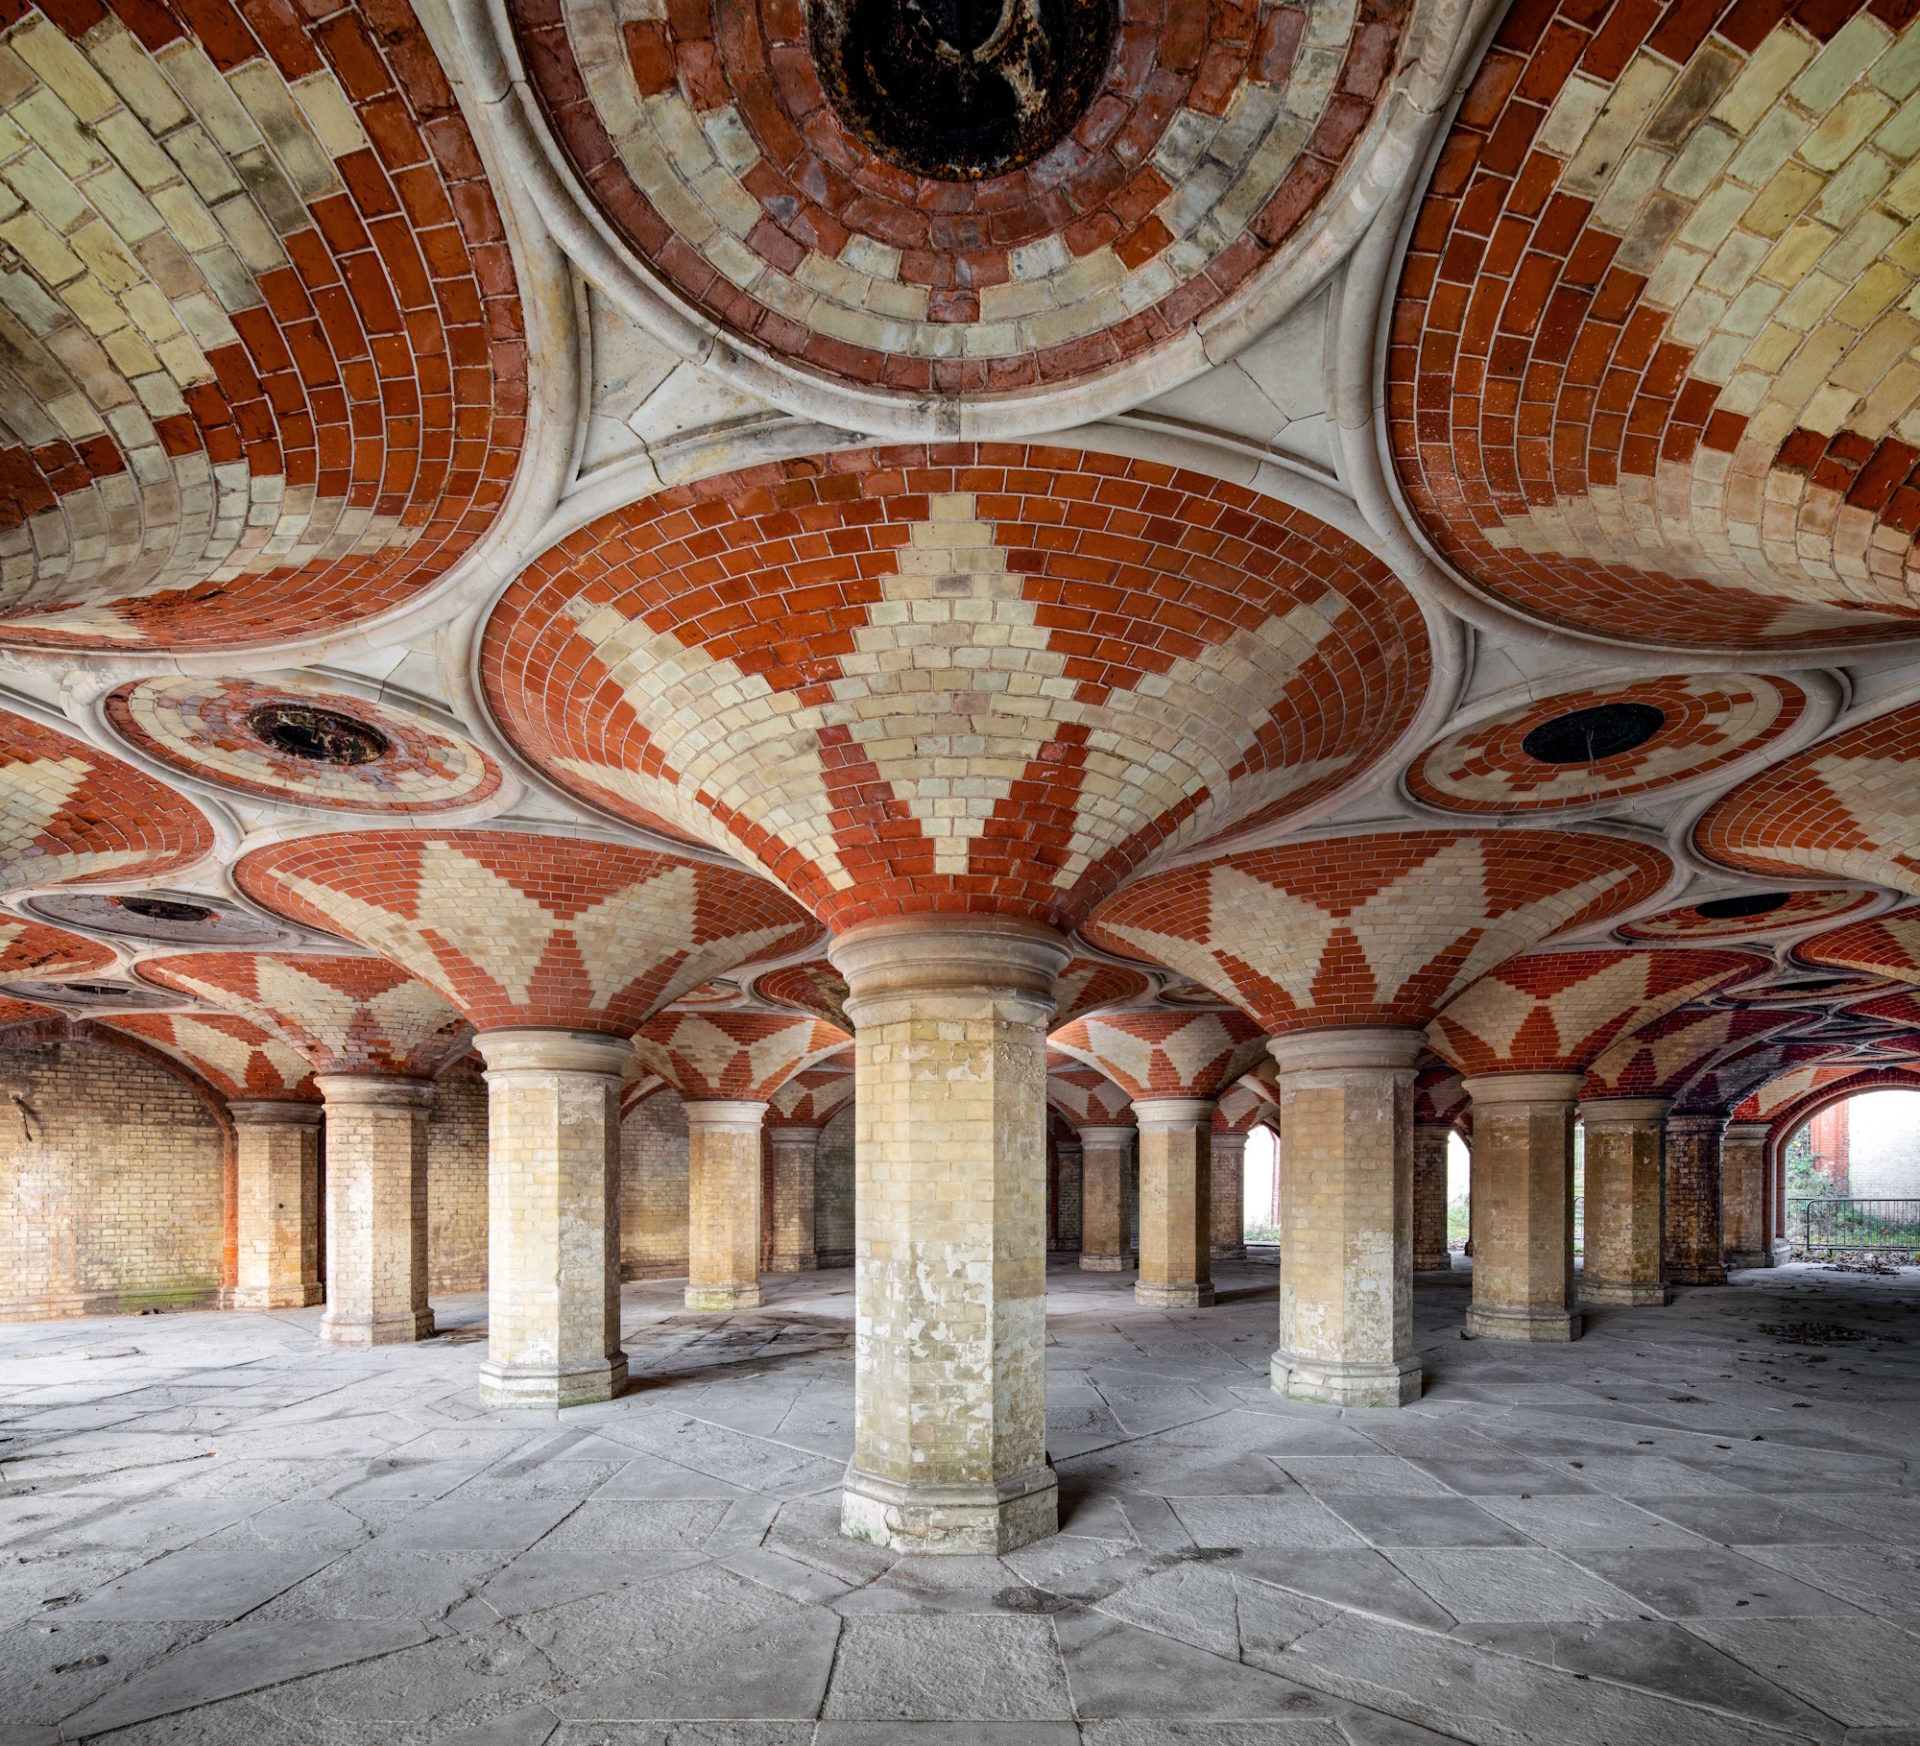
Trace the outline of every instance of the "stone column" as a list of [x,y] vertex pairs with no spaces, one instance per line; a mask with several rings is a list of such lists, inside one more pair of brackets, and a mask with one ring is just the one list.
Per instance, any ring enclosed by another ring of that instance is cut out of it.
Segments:
[[689,1271],[684,1300],[688,1310],[731,1311],[758,1307],[762,1300],[759,1279],[761,1216],[761,1129],[767,1107],[763,1102],[716,1100],[684,1103],[689,1132]]
[[1765,1122],[1730,1122],[1723,1133],[1722,1152],[1723,1259],[1728,1268],[1771,1267],[1776,1260],[1768,1226],[1767,1147],[1772,1125]]
[[1212,1099],[1177,1098],[1136,1101],[1133,1105],[1139,1133],[1140,1250],[1136,1302],[1165,1309],[1206,1307],[1215,1300],[1210,1274],[1211,1242],[1212,1122],[1217,1106]]
[[1412,1332],[1412,1115],[1415,1062],[1426,1040],[1419,1030],[1354,1028],[1277,1037],[1268,1044],[1279,1071],[1283,1137],[1279,1347],[1270,1364],[1274,1391],[1295,1398],[1352,1406],[1398,1406],[1418,1398],[1422,1382]]
[[428,1230],[427,1122],[434,1095],[431,1082],[381,1075],[321,1074],[314,1079],[325,1100],[327,1303],[320,1330],[322,1339],[351,1346],[404,1343],[432,1337],[435,1321],[427,1300]]
[[235,1125],[238,1233],[237,1280],[232,1307],[249,1311],[305,1307],[322,1302],[319,1268],[320,1215],[318,1158],[321,1111],[318,1105],[273,1101],[233,1101],[228,1106]]
[[1447,1170],[1451,1126],[1441,1123],[1416,1121],[1413,1127],[1413,1268],[1416,1273],[1449,1270],[1452,1265],[1448,1242],[1447,1217]]
[[1058,1167],[1057,1215],[1052,1248],[1057,1253],[1078,1254],[1082,1246],[1082,1198],[1083,1146],[1078,1140],[1058,1140],[1055,1144]]
[[1585,1131],[1585,1258],[1579,1296],[1593,1305],[1662,1305],[1672,1299],[1663,1277],[1661,1236],[1663,1125],[1672,1100],[1661,1098],[1611,1098],[1585,1101],[1579,1108]]
[[855,1439],[843,1495],[843,1532],[900,1551],[1003,1553],[1057,1531],[1057,1487],[1045,1450],[1046,1036],[1068,947],[1052,930],[1013,920],[958,918],[871,923],[836,940],[829,957],[848,983],[856,1053]]
[[816,1126],[778,1125],[767,1129],[773,1171],[773,1246],[768,1270],[776,1275],[813,1271],[819,1266],[815,1238],[815,1183],[820,1131]]
[[1583,1077],[1577,1073],[1500,1073],[1469,1078],[1463,1081],[1473,1104],[1475,1219],[1472,1300],[1465,1321],[1470,1336],[1540,1342],[1568,1341],[1579,1337],[1582,1322],[1574,1307],[1572,1139],[1576,1097]]
[[1133,1265],[1130,1153],[1135,1141],[1135,1129],[1129,1126],[1091,1126],[1080,1129],[1083,1152],[1082,1177],[1082,1244],[1080,1267],[1090,1271],[1123,1271]]
[[1245,1260],[1245,1154],[1249,1137],[1245,1131],[1214,1131],[1211,1137],[1211,1257],[1216,1260]]
[[624,1387],[627,1368],[619,1331],[620,1175],[619,1095],[631,1042],[602,1033],[531,1029],[484,1032],[474,1040],[489,1068],[489,1351],[480,1373],[480,1397],[490,1405],[554,1408],[610,1399]]
[[1722,1253],[1722,1143],[1726,1117],[1716,1114],[1670,1115],[1666,1123],[1664,1252],[1667,1277],[1678,1285],[1719,1285],[1727,1282]]

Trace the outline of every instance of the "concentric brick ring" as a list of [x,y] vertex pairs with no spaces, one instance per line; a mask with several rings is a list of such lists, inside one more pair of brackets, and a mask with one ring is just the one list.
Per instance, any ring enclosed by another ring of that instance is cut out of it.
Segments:
[[9,270],[0,279],[9,355],[0,377],[9,434],[0,443],[0,642],[79,647],[205,647],[290,638],[364,619],[405,602],[449,569],[485,532],[503,501],[523,441],[527,386],[521,307],[500,216],[471,137],[428,39],[406,8],[348,3],[316,7],[53,4],[0,7],[8,74],[0,89],[0,162],[19,156],[7,197]]
[[509,0],[523,59],[562,148],[613,228],[678,297],[764,352],[856,384],[911,393],[997,392],[1062,381],[1136,356],[1188,327],[1248,283],[1304,221],[1346,160],[1392,70],[1406,11],[1387,0],[1308,0],[1284,5],[1128,0],[1104,82],[1070,133],[1035,162],[982,180],[941,179],[896,167],[859,140],[826,98],[810,47],[806,7],[787,0],[689,0],[638,14],[609,0]]
[[[1789,680],[1742,673],[1706,673],[1644,680],[1627,686],[1559,693],[1456,732],[1425,751],[1408,772],[1407,787],[1415,799],[1448,811],[1466,813],[1540,812],[1617,800],[1707,775],[1780,738],[1798,721],[1805,707],[1805,692]],[[1534,753],[1533,736],[1567,718],[1615,708],[1622,704],[1656,713],[1660,723],[1650,737],[1622,753],[1575,762],[1551,762]]]
[[[270,685],[247,681],[165,676],[127,684],[108,696],[106,719],[131,745],[177,770],[243,794],[330,809],[435,813],[479,805],[497,792],[503,779],[498,766],[474,745],[408,712],[298,678]],[[375,755],[349,765],[286,749],[261,731],[264,710],[296,722],[314,712],[371,730],[365,745]]]
[[1071,923],[1154,851],[1289,815],[1358,774],[1409,723],[1427,684],[1431,655],[1418,605],[1381,563],[1327,523],[1239,488],[1170,468],[1060,449],[961,446],[851,451],[704,480],[602,517],[540,557],[504,594],[483,634],[480,666],[487,702],[519,749],[561,786],[632,821],[753,857],[836,929],[885,913],[969,909]]
[[1875,893],[1846,888],[1784,892],[1753,892],[1680,907],[1622,925],[1616,932],[1623,938],[1652,942],[1706,941],[1752,938],[1838,918],[1875,901]]

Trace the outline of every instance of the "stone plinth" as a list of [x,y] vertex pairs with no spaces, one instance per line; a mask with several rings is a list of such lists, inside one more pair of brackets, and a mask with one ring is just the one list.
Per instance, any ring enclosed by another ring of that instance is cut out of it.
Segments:
[[901,1550],[996,1553],[1045,1537],[1057,1528],[1057,1490],[1045,1450],[1046,1035],[1067,943],[1049,930],[1020,922],[958,917],[871,924],[837,939],[829,954],[850,988],[846,1008],[856,1027],[855,1204],[855,1439],[843,1496],[842,1529],[854,1537]]
[[815,1234],[816,1175],[820,1135],[818,1127],[782,1124],[767,1129],[772,1168],[772,1212],[773,1242],[768,1268],[774,1275],[815,1271],[819,1266]]
[[1663,1277],[1661,1239],[1663,1127],[1672,1100],[1661,1098],[1593,1099],[1579,1106],[1585,1134],[1584,1267],[1580,1288],[1582,1301],[1595,1305],[1663,1305],[1672,1299]]
[[759,1307],[762,1300],[759,1278],[762,1192],[761,1130],[767,1107],[764,1102],[715,1100],[684,1103],[689,1133],[689,1274],[684,1299],[687,1309],[721,1312]]
[[1447,1172],[1451,1127],[1443,1123],[1416,1121],[1413,1128],[1413,1268],[1417,1273],[1449,1270],[1452,1264],[1448,1241],[1447,1208]]
[[492,1405],[554,1408],[610,1399],[626,1384],[626,1362],[619,1335],[619,1093],[632,1044],[601,1033],[531,1029],[484,1032],[474,1040],[488,1066],[489,1108],[489,1352],[480,1374],[481,1399]]
[[1412,1115],[1415,1066],[1425,1035],[1416,1030],[1355,1028],[1279,1037],[1269,1045],[1279,1073],[1284,1162],[1281,1177],[1280,1331],[1271,1367],[1273,1389],[1292,1398],[1355,1406],[1398,1406],[1419,1397],[1422,1373],[1412,1345]]
[[428,1118],[434,1097],[432,1083],[390,1076],[327,1074],[314,1078],[325,1100],[327,1303],[320,1330],[322,1339],[346,1345],[376,1345],[411,1342],[432,1336],[435,1322],[428,1301]]
[[1767,1122],[1729,1122],[1722,1137],[1722,1237],[1724,1265],[1730,1268],[1770,1267],[1777,1263],[1768,1216],[1768,1145],[1772,1127]]
[[1473,1297],[1465,1319],[1468,1333],[1477,1337],[1540,1342],[1565,1342],[1579,1337],[1582,1322],[1574,1307],[1572,1132],[1580,1073],[1497,1073],[1464,1080],[1473,1108],[1474,1232]]
[[1665,1208],[1663,1245],[1666,1275],[1674,1284],[1717,1285],[1726,1283],[1722,1235],[1722,1148],[1726,1117],[1719,1114],[1687,1114],[1668,1116],[1665,1140]]
[[1139,1132],[1139,1276],[1134,1290],[1137,1302],[1157,1308],[1204,1308],[1215,1300],[1210,1274],[1212,1161],[1212,1122],[1217,1106],[1213,1099],[1169,1098],[1136,1101],[1133,1106]]
[[231,1304],[237,1309],[254,1310],[307,1307],[323,1301],[320,1280],[319,1131],[322,1111],[316,1105],[273,1101],[235,1101],[228,1104],[235,1128],[237,1195],[237,1276]]
[[1248,1142],[1247,1133],[1215,1130],[1211,1136],[1211,1255],[1214,1260],[1245,1260],[1245,1154]]
[[1133,1212],[1131,1190],[1132,1154],[1137,1132],[1132,1126],[1090,1126],[1080,1129],[1082,1148],[1082,1216],[1080,1268],[1090,1271],[1123,1271],[1135,1264],[1132,1243]]

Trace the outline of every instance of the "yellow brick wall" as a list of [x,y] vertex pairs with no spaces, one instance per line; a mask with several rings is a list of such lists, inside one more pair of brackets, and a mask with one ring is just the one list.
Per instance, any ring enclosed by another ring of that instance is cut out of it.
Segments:
[[429,1284],[432,1291],[460,1292],[485,1290],[488,1272],[488,1091],[478,1072],[462,1068],[451,1071],[438,1080],[428,1127],[429,1224]]

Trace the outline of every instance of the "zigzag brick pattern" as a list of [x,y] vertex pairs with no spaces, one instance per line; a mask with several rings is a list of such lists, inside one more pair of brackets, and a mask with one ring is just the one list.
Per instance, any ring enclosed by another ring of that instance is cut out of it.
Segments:
[[275,1033],[233,1013],[211,1012],[200,1014],[128,1014],[97,1022],[103,1028],[129,1034],[196,1072],[226,1098],[310,1102],[320,1099],[308,1060]]
[[1265,1051],[1265,1036],[1254,1022],[1236,1008],[1224,1007],[1215,1010],[1118,1012],[1082,1019],[1053,1030],[1049,1046],[1092,1065],[1133,1098],[1216,1098]]
[[747,1011],[688,1012],[672,1010],[656,1015],[641,1026],[634,1042],[638,1058],[688,1099],[765,1101],[790,1079],[851,1042],[849,1033],[817,1019],[790,1014]]
[[1803,942],[1795,948],[1795,955],[1808,964],[1866,971],[1907,983],[1920,984],[1920,906],[1910,906],[1874,919],[1853,923]]

